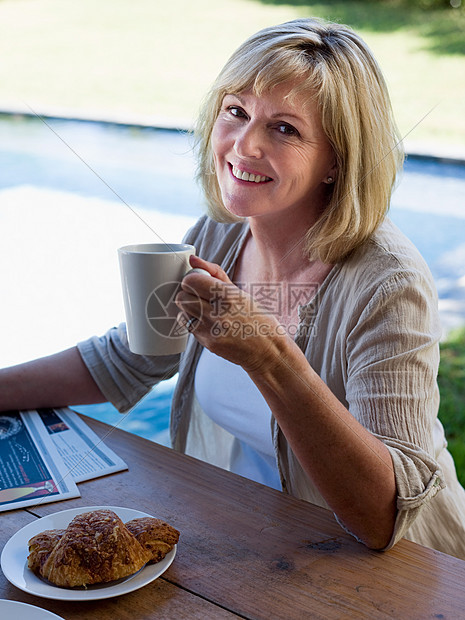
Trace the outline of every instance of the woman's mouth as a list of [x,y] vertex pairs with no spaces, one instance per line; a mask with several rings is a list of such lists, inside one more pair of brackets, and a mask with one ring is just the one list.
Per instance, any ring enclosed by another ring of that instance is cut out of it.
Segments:
[[233,176],[238,179],[244,181],[256,183],[263,183],[268,182],[272,180],[271,178],[266,176],[247,172],[239,170],[239,169],[230,164]]

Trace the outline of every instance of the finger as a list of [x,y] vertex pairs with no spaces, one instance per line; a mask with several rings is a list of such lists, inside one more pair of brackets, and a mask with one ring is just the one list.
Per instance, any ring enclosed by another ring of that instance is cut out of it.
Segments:
[[195,317],[200,319],[211,311],[211,306],[208,300],[204,299],[197,295],[190,294],[184,291],[180,291],[177,295],[175,301],[176,305],[188,318]]
[[230,283],[231,282],[229,278],[221,267],[215,263],[209,262],[195,255],[191,255],[189,261],[192,268],[198,268],[202,269],[206,271],[212,276],[224,282]]
[[209,299],[211,294],[210,290],[213,282],[217,282],[216,286],[220,284],[220,282],[212,278],[209,273],[206,277],[204,274],[195,272],[193,270],[186,275],[181,282],[181,286],[176,297],[176,300],[182,300],[186,299],[186,296],[190,296],[198,301],[204,299]]
[[178,323],[181,327],[185,329],[189,332],[193,332],[198,325],[200,321],[197,317],[190,317],[182,312],[179,312],[176,319]]
[[212,277],[210,273],[206,270],[198,267],[194,268],[193,268],[184,275],[184,277],[188,276],[195,273],[203,274]]
[[176,305],[188,318],[191,316],[200,316],[201,312],[201,302],[200,297],[181,290],[176,296],[175,301]]

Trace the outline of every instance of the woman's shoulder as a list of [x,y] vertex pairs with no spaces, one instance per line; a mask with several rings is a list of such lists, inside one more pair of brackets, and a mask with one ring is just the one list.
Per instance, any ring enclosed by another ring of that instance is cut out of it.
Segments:
[[349,271],[362,273],[366,276],[370,275],[377,280],[396,274],[416,273],[432,281],[432,275],[424,259],[414,244],[390,219],[386,218],[370,238],[349,256],[343,265]]
[[227,256],[235,253],[240,241],[246,233],[248,229],[248,225],[246,221],[242,221],[234,223],[220,223],[215,221],[206,215],[203,215],[188,232],[184,238],[184,242],[195,246],[198,255],[205,259],[213,262],[222,263]]
[[436,285],[428,266],[415,246],[391,221],[386,219],[371,237],[340,264],[335,277],[331,283],[333,292],[337,291],[337,296],[344,298],[346,307],[352,303],[361,306],[371,303],[372,299],[392,298],[393,294],[407,295],[414,294],[429,299],[432,303],[436,303],[437,297]]

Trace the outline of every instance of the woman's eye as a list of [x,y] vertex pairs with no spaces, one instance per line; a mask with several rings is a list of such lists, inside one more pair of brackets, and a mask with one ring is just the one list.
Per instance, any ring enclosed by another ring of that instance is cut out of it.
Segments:
[[293,126],[286,123],[280,123],[277,127],[278,131],[283,134],[288,136],[299,135],[297,130]]
[[232,105],[228,107],[228,110],[231,114],[232,115],[236,117],[242,117],[240,118],[246,117],[246,115],[243,109],[237,106]]

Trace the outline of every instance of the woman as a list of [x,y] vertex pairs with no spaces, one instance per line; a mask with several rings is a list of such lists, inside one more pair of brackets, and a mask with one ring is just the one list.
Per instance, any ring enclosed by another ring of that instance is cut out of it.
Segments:
[[388,549],[402,536],[465,559],[465,493],[458,483],[437,414],[438,323],[436,295],[431,275],[415,249],[385,217],[402,154],[384,82],[378,66],[364,43],[346,26],[304,19],[265,29],[248,39],[229,60],[206,99],[197,128],[199,175],[210,211],[184,239],[198,250],[190,265],[208,271],[187,274],[177,299],[180,322],[193,333],[182,356],[144,357],[129,353],[124,325],[56,356],[4,371],[0,407],[36,407],[111,400],[122,412],[130,408],[156,382],[180,372],[173,401],[171,427],[173,447],[332,510],[343,527],[372,549]]

